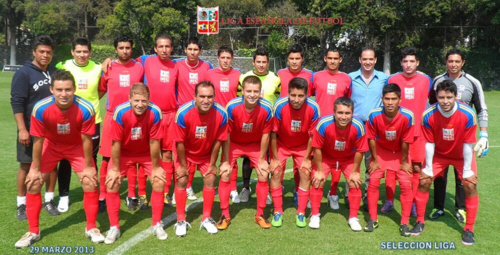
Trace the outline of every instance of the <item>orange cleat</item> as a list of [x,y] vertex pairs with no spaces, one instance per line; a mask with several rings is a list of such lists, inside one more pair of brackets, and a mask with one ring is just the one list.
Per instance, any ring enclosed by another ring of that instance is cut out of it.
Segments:
[[265,219],[263,215],[259,215],[261,216],[255,216],[255,221],[260,227],[264,229],[268,229],[271,228],[271,223],[266,219]]
[[216,225],[216,226],[218,230],[224,230],[228,228],[228,227],[231,223],[231,218],[229,217],[226,218],[226,216],[222,215],[220,219]]

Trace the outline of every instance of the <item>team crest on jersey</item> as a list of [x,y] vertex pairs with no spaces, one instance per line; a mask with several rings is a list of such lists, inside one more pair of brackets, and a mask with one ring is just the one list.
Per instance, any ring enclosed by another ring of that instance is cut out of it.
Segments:
[[77,85],[79,90],[86,90],[88,87],[88,82],[87,78],[78,78],[77,81]]
[[195,138],[201,139],[205,139],[207,134],[207,126],[196,126]]
[[141,127],[133,127],[131,131],[131,140],[140,140],[142,137],[142,131]]
[[443,133],[443,140],[449,141],[453,141],[454,139],[454,129],[452,128],[444,128],[442,129]]
[[227,80],[221,80],[220,83],[220,91],[223,92],[229,92],[229,81]]
[[301,132],[301,121],[299,120],[291,120],[291,131],[294,132]]
[[407,100],[411,100],[415,98],[414,88],[412,87],[410,88],[405,88],[404,90],[405,94],[404,98]]
[[396,140],[397,134],[395,130],[390,130],[392,131],[386,130],[385,132],[386,140],[391,141],[392,141]]
[[243,123],[242,130],[242,132],[247,133],[251,133],[253,129],[253,123]]
[[128,74],[121,74],[119,75],[120,83],[120,87],[129,87],[130,85],[130,75]]
[[160,82],[167,83],[169,82],[169,71],[161,70],[160,71]]
[[336,94],[337,84],[335,80],[333,83],[328,82],[327,85],[327,94],[331,95],[335,95]]
[[198,73],[191,73],[190,71],[189,76],[189,83],[192,84],[197,84],[198,82]]
[[70,124],[68,123],[60,124],[59,122],[57,125],[57,133],[60,134],[70,134]]
[[213,34],[218,34],[219,32],[219,7],[214,7],[208,8],[197,6],[197,30],[199,34],[204,34],[208,35]]
[[341,141],[335,140],[335,148],[333,148],[337,151],[345,151],[345,146],[346,142],[345,141]]

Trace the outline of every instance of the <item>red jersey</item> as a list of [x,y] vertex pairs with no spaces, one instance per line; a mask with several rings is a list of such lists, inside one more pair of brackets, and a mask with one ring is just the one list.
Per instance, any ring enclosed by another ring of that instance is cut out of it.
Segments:
[[356,152],[366,152],[368,148],[367,140],[365,136],[365,129],[363,123],[359,118],[355,117],[352,120],[345,129],[340,129],[336,127],[334,115],[330,115],[321,118],[316,127],[313,134],[313,138],[312,147],[321,149],[324,162],[325,161],[353,161]]
[[444,158],[455,159],[463,159],[463,143],[476,143],[476,136],[477,120],[475,112],[472,108],[460,102],[455,101],[457,110],[448,118],[442,115],[438,108],[437,104],[430,106],[424,113],[422,121],[422,128],[425,139],[430,143],[435,143],[435,151],[434,155]]
[[107,97],[106,110],[112,113],[117,106],[129,100],[130,88],[132,85],[138,82],[142,82],[143,78],[144,70],[141,64],[133,60],[125,65],[120,64],[115,61],[112,62],[111,66],[106,73],[102,74],[99,87],[99,91],[107,92]]
[[320,107],[321,112],[321,116],[326,116],[330,115],[334,113],[334,102],[337,98],[342,97],[350,97],[352,92],[352,82],[351,78],[347,74],[343,72],[339,72],[335,74],[331,74],[328,70],[324,70],[314,74],[313,79],[313,87],[315,91],[316,97],[316,101]]
[[162,122],[162,113],[159,107],[150,102],[147,107],[147,109],[143,114],[139,116],[135,114],[129,101],[117,106],[113,115],[112,128],[111,136],[112,140],[121,142],[121,154],[123,157],[138,156],[146,156],[150,155],[150,140],[162,138],[163,132],[161,124]]
[[[400,105],[412,111],[415,115],[415,123],[421,123],[422,115],[425,110],[427,106],[427,102],[432,86],[432,82],[431,78],[427,75],[418,71],[413,77],[409,78],[405,77],[402,73],[398,73],[393,75],[388,78],[387,83],[394,83],[398,85],[401,89],[401,99]],[[421,126],[416,124],[414,133],[416,137],[420,137],[421,133]]]
[[208,80],[209,78],[207,75],[208,70],[213,68],[211,64],[200,59],[199,60],[198,64],[193,67],[187,64],[187,58],[173,60],[178,69],[178,81],[177,94],[178,104],[181,106],[186,103],[194,99],[195,86],[200,82],[204,80]]
[[170,59],[165,62],[161,61],[159,57],[155,55],[144,55],[136,59],[139,62],[144,66],[144,83],[150,88],[150,101],[160,108],[163,113],[173,112],[177,111],[178,107],[176,95],[176,86],[178,75],[178,70],[175,63]]
[[231,142],[242,143],[242,144],[258,142],[260,143],[263,133],[270,133],[273,127],[272,118],[272,105],[268,100],[261,98],[259,99],[258,104],[251,112],[247,112],[244,103],[244,97],[240,96],[230,101],[227,106],[227,110],[229,122],[229,131],[231,135],[230,138]]
[[281,69],[276,73],[279,77],[281,82],[281,86],[280,97],[284,97],[288,96],[288,91],[289,83],[293,78],[298,77],[304,78],[304,79],[308,81],[308,96],[312,96],[314,93],[313,94],[314,89],[312,83],[313,72],[304,68],[300,70],[300,71],[296,73],[292,73],[289,68],[284,68],[286,69]]
[[215,97],[214,101],[225,107],[231,99],[237,97],[237,92],[238,88],[239,80],[241,73],[239,70],[232,68],[225,72],[218,68],[212,69],[207,72],[208,78],[213,84],[215,88]]
[[412,112],[404,107],[400,107],[399,111],[395,117],[390,121],[387,118],[384,112],[384,107],[383,107],[370,111],[366,125],[367,138],[375,140],[378,146],[387,150],[397,152],[401,151],[401,143],[406,142],[410,144],[414,142],[414,117]]
[[288,148],[303,145],[307,146],[309,139],[313,134],[313,132],[320,117],[320,112],[319,107],[314,100],[308,97],[300,109],[296,111],[291,105],[288,96],[280,99],[275,103],[274,110],[274,121],[273,130],[278,136],[277,144]]
[[184,142],[186,158],[197,164],[206,163],[210,160],[212,145],[216,140],[223,141],[227,140],[227,114],[225,108],[215,102],[209,112],[203,115],[199,114],[195,106],[194,99],[191,102],[187,103],[180,107],[175,117],[175,124],[176,122],[175,133],[173,139],[176,142]]
[[72,146],[82,142],[81,135],[93,135],[95,132],[95,112],[91,103],[76,95],[74,95],[74,100],[70,107],[64,112],[56,105],[54,96],[50,96],[37,102],[33,109],[31,117],[31,125],[30,134],[33,136],[46,138],[47,142],[56,146],[63,146],[67,145]]

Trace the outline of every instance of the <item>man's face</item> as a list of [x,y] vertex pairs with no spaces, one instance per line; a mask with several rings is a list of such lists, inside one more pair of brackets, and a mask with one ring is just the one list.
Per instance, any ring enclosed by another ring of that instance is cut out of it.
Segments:
[[189,44],[185,50],[186,55],[188,62],[189,62],[193,63],[198,61],[199,56],[201,52],[201,50],[197,44]]
[[401,100],[401,98],[394,92],[389,92],[391,93],[386,93],[382,98],[383,105],[385,110],[385,112],[387,115],[394,116],[399,110],[399,104]]
[[199,87],[198,88],[198,92],[196,96],[195,94],[195,105],[197,109],[200,114],[204,114],[208,112],[211,108],[213,104],[215,93],[213,88],[209,86],[201,86]]
[[289,99],[292,106],[295,110],[299,110],[302,106],[307,98],[306,93],[304,90],[295,88],[291,88],[289,92]]
[[79,65],[84,66],[88,64],[91,53],[87,45],[75,45],[75,49],[70,51],[72,54],[76,63]]
[[261,91],[259,84],[247,83],[245,83],[242,90],[242,94],[244,98],[246,106],[247,105],[255,105],[257,104],[260,97]]
[[55,80],[53,86],[50,86],[50,91],[53,95],[55,99],[55,101],[57,105],[60,109],[68,109],[71,105],[73,103],[74,93],[75,92],[74,81],[70,80]]
[[129,95],[129,100],[131,104],[133,111],[137,116],[144,114],[147,109],[147,107],[149,103],[149,97],[148,99],[147,95],[137,94],[133,94],[131,98]]
[[448,91],[440,90],[437,94],[437,101],[439,105],[443,111],[448,112],[452,110],[455,105],[456,97],[453,93]]
[[462,60],[462,57],[458,54],[454,54],[448,56],[446,63],[447,70],[449,74],[453,74],[455,75],[460,74],[461,71],[464,64],[465,64],[465,60]]
[[340,104],[338,105],[337,105],[335,110],[334,113],[335,123],[337,127],[344,130],[351,121],[353,116],[353,112],[352,107],[345,106],[345,105]]
[[414,55],[408,55],[402,59],[401,64],[404,74],[408,76],[413,76],[417,71],[417,67],[419,66],[419,62]]
[[327,69],[332,72],[338,72],[341,61],[342,63],[342,59],[340,56],[339,52],[335,52],[329,51],[325,57],[324,56],[324,60],[326,64]]
[[290,53],[287,59],[290,71],[294,73],[299,72],[302,68],[303,58],[300,53]]
[[255,68],[255,73],[258,75],[263,75],[267,73],[268,72],[269,62],[267,57],[265,56],[257,55],[255,59],[252,63]]
[[367,50],[363,51],[360,58],[359,57],[359,62],[363,71],[370,72],[374,70],[375,65],[377,61],[377,59],[375,56],[375,52],[372,50]]
[[118,42],[117,46],[115,50],[119,60],[123,62],[126,62],[130,60],[132,52],[132,47],[130,43],[131,42]]
[[231,67],[233,56],[228,52],[223,52],[217,57],[219,64],[219,65],[222,71],[228,71]]
[[33,52],[34,59],[36,63],[39,67],[45,68],[46,67],[50,64],[52,57],[53,52],[51,46],[41,45],[39,45]]
[[164,61],[168,60],[173,50],[173,48],[170,39],[166,38],[160,38],[156,41],[156,45],[154,48],[155,51],[160,60]]

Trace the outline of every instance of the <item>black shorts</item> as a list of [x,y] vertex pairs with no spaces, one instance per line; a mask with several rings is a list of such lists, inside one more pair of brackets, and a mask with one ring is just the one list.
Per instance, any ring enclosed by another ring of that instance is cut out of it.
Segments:
[[30,136],[30,145],[27,147],[23,145],[19,142],[19,133],[17,132],[16,146],[17,150],[17,161],[20,163],[26,163],[30,164],[32,163],[32,159],[33,145],[34,140],[33,136]]

